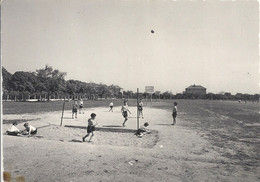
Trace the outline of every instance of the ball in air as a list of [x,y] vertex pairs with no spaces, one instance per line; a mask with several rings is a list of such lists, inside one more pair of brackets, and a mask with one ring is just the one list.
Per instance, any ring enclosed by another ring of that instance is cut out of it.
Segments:
[[151,30],[151,33],[154,33],[154,30]]

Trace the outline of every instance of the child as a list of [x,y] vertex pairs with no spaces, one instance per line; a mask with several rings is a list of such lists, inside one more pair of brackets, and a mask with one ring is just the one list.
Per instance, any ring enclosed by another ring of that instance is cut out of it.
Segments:
[[173,120],[173,124],[171,125],[175,125],[176,124],[177,110],[177,102],[174,102],[174,106],[172,114]]
[[109,113],[111,110],[113,113],[113,101],[111,101],[109,105],[110,107]]
[[83,106],[84,108],[83,102],[82,98],[81,100],[80,98],[79,105],[79,113],[80,115],[82,110],[83,113],[84,115]]
[[125,101],[124,100],[124,105],[122,106],[121,111],[122,114],[125,119],[123,123],[123,126],[125,126],[125,123],[128,119],[128,111],[131,115],[131,113],[128,108],[127,102]]
[[139,136],[137,137],[141,137],[146,133],[148,133],[149,135],[150,131],[146,128],[150,125],[147,123],[148,122],[144,123],[144,125],[139,128],[136,132],[135,135]]
[[77,118],[77,105],[74,101],[74,103],[72,107],[72,119],[74,119],[74,115],[75,113],[75,118]]
[[7,135],[14,135],[15,136],[20,135],[20,131],[19,130],[16,126],[18,125],[16,121],[15,121],[9,129],[8,127],[8,130],[6,132]]
[[37,132],[37,128],[36,128],[32,126],[27,123],[25,123],[24,126],[26,128],[23,134],[30,136],[32,134],[36,134]]
[[140,101],[138,104],[138,115],[139,119],[141,114],[143,119],[144,118],[143,115],[143,103],[141,98]]
[[[88,121],[87,134],[82,138],[83,142],[85,142],[85,138],[89,136],[91,132],[91,134],[92,134],[89,140],[89,143],[94,135],[95,127],[98,123],[96,122],[95,122],[96,114],[94,113],[92,113],[91,116],[92,117],[88,119]],[[95,123],[95,124],[94,126],[94,121]]]

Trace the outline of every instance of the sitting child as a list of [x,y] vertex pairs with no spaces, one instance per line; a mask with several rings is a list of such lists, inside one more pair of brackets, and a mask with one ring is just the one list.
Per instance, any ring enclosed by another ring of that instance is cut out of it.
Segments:
[[24,132],[22,133],[25,135],[31,136],[29,135],[33,134],[36,134],[37,132],[37,128],[36,128],[32,126],[27,123],[25,123],[24,126],[26,128]]
[[6,132],[7,135],[14,135],[15,136],[20,135],[20,131],[19,130],[16,126],[18,125],[17,122],[14,122],[10,128],[8,128],[8,130]]
[[152,133],[146,128],[150,125],[147,123],[148,122],[144,123],[144,125],[139,128],[136,132],[135,135],[137,135],[138,137],[142,137],[146,132],[147,134]]

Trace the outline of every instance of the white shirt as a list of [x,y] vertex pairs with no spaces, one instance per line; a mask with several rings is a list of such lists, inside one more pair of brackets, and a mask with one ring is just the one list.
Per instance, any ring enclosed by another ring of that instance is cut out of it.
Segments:
[[112,103],[111,101],[110,106],[113,106],[113,102]]
[[19,130],[16,126],[12,125],[7,131],[12,132],[19,132]]

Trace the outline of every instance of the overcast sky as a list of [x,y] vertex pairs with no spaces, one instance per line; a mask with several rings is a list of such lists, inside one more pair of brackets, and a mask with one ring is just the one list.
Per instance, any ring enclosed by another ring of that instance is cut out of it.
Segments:
[[221,91],[231,92],[232,94],[241,93],[259,93],[259,52],[258,45],[259,9],[257,1],[244,1],[240,2],[222,1],[199,2],[140,0],[119,0],[115,1],[106,0],[5,0],[2,3],[2,65],[12,74],[16,71],[34,71],[43,67],[47,64],[62,71],[67,72],[66,80],[71,79],[76,79],[80,81],[119,85],[126,90],[136,91],[136,87],[142,92],[146,86],[154,86],[157,91],[171,91],[175,94],[184,91],[186,87],[195,84],[201,85],[207,88],[207,92],[217,93]]

